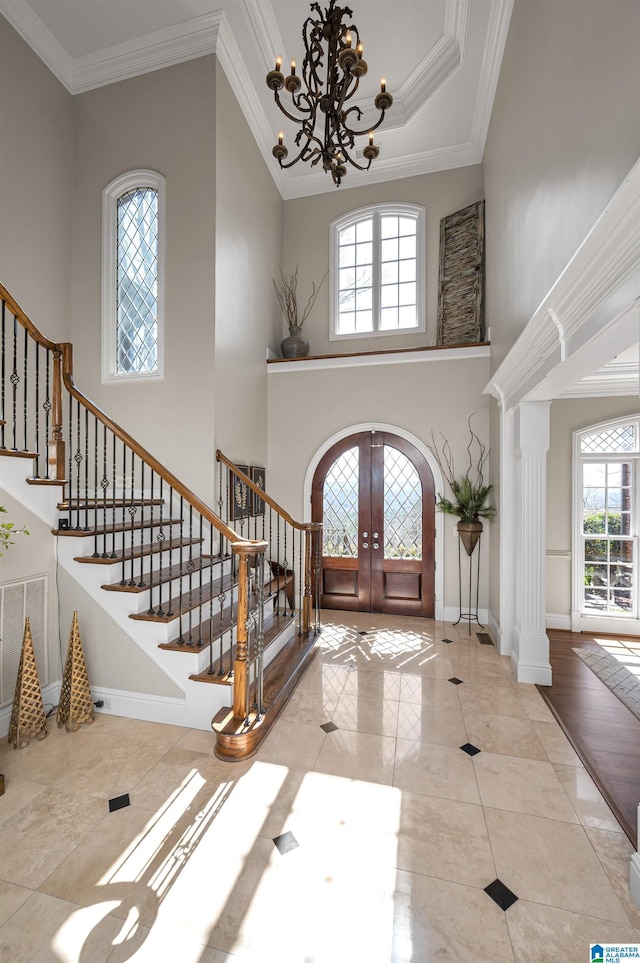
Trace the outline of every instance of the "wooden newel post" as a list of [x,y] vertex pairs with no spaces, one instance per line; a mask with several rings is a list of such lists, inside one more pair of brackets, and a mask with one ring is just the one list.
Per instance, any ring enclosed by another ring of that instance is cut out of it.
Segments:
[[62,372],[62,351],[56,348],[53,352],[52,419],[51,436],[48,441],[48,455],[49,477],[58,480],[63,480],[65,476],[65,444],[63,438]]
[[237,633],[236,657],[234,663],[234,673],[233,714],[236,719],[246,719],[248,714],[247,707],[249,703],[248,697],[249,683],[248,624],[250,613],[249,556],[264,553],[268,547],[266,542],[237,542],[232,544],[233,553],[238,556],[239,565],[238,578]]
[[308,634],[311,630],[312,594],[312,570],[313,548],[313,532],[307,529],[305,533],[305,557],[304,580],[304,592],[302,608],[302,630],[303,634]]

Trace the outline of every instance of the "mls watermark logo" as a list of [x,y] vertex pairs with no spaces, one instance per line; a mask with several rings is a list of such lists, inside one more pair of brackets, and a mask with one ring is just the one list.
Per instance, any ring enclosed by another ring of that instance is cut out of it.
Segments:
[[608,944],[601,945],[602,944],[590,944],[590,963],[622,963],[633,960],[640,961],[640,943]]

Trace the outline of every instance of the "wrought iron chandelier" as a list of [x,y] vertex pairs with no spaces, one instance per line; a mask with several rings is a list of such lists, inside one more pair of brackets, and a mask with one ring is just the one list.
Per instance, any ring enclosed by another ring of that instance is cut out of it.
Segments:
[[[373,160],[379,156],[380,149],[373,141],[373,132],[380,126],[394,99],[386,90],[386,82],[382,78],[381,89],[375,99],[375,107],[381,114],[376,123],[357,131],[352,125],[362,122],[362,110],[356,105],[347,106],[357,91],[360,80],[367,72],[368,66],[362,55],[363,47],[357,26],[343,23],[343,18],[354,16],[350,8],[336,6],[336,0],[331,0],[323,16],[318,2],[311,3],[312,14],[303,25],[302,35],[305,48],[301,79],[296,73],[296,60],[291,61],[291,72],[286,78],[281,70],[282,58],[278,56],[275,69],[267,74],[266,84],[274,93],[275,102],[286,117],[301,127],[294,138],[299,151],[294,159],[285,164],[289,152],[284,143],[284,135],[281,131],[272,152],[284,170],[301,161],[310,161],[312,166],[321,162],[325,171],[330,173],[337,187],[347,173],[346,162],[360,170],[368,170]],[[355,138],[368,135],[369,140],[361,152],[367,164],[359,164],[355,158]],[[292,109],[283,105],[280,94],[283,88],[291,95]],[[326,72],[325,80],[319,75]]]

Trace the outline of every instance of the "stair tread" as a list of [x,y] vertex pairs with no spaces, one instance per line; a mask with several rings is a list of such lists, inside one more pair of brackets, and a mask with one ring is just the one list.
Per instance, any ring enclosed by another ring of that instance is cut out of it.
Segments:
[[127,550],[123,553],[121,549],[115,552],[113,556],[101,557],[103,556],[83,556],[75,557],[74,560],[80,563],[87,564],[116,564],[146,555],[157,554],[162,550],[164,552],[191,545],[199,544],[204,540],[200,539],[184,539],[176,538],[174,539],[166,539],[162,544],[158,542],[148,543],[136,547],[132,550]]
[[30,477],[25,480],[28,485],[43,486],[52,486],[56,485],[61,486],[66,486],[66,479],[55,479],[35,477]]
[[137,506],[164,505],[164,499],[156,498],[137,498],[133,499],[127,498],[116,498],[108,497],[105,499],[98,497],[99,498],[79,499],[68,499],[58,503],[57,509],[62,510],[83,510],[87,508],[91,510],[97,508],[129,508],[132,504]]
[[[136,582],[132,585],[126,581],[124,585],[120,582],[103,584],[101,588],[107,591],[116,591],[135,594],[149,590],[152,584],[156,586],[176,578],[189,575],[189,560],[183,560],[182,565],[178,562],[172,566],[163,568],[162,570],[153,572],[153,583],[150,579],[150,573],[143,573],[143,576],[149,580],[145,584],[141,585]],[[202,569],[212,567],[224,561],[229,556],[209,556],[201,555],[191,559],[192,564],[191,573],[198,572]]]
[[[163,602],[163,610],[165,614],[159,615],[152,613],[139,613],[129,614],[130,619],[144,621],[153,621],[165,623],[172,621],[179,617],[181,609],[183,615],[192,609],[196,608],[201,604],[209,601],[213,597],[233,586],[235,582],[228,576],[228,581],[222,580],[222,587],[220,587],[221,580],[216,580],[203,586],[201,595],[199,587],[197,591],[191,593],[187,592]],[[265,602],[273,595],[265,593]],[[197,599],[193,602],[192,598],[197,595]],[[282,585],[284,580],[280,579],[280,585]],[[168,610],[172,615],[166,614]]]
[[[221,663],[219,659],[215,660],[211,669],[208,668],[197,674],[193,674],[188,677],[194,681],[205,682],[209,684],[229,685],[233,684],[233,674],[228,672],[229,653],[226,652]],[[279,615],[273,613],[264,619],[264,646],[265,650],[280,636],[283,631],[296,621],[297,615]],[[165,649],[172,649],[176,648],[181,651],[200,651],[194,645],[171,643],[169,644],[162,644],[158,647]],[[237,646],[235,643],[231,651],[231,663],[235,661]]]
[[[51,529],[52,533],[58,535],[66,537],[92,537],[117,533],[136,531],[152,527],[159,528],[159,519],[143,519],[145,520],[135,523],[132,528],[130,522],[125,521],[116,523],[116,525],[109,524],[104,528],[77,529],[73,528],[61,530],[59,529]],[[172,526],[182,523],[180,518],[173,519],[163,519],[163,527]]]
[[34,459],[39,457],[37,453],[21,450],[2,448],[0,448],[0,456],[2,455],[12,457],[27,458]]

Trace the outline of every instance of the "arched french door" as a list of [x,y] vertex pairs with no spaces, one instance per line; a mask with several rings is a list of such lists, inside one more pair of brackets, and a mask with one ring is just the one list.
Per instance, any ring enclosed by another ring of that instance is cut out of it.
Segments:
[[327,608],[434,617],[434,597],[435,499],[433,475],[425,458],[409,441],[389,432],[363,431],[340,440],[324,454],[315,471],[312,487],[312,519],[323,523],[320,582],[321,606]]

